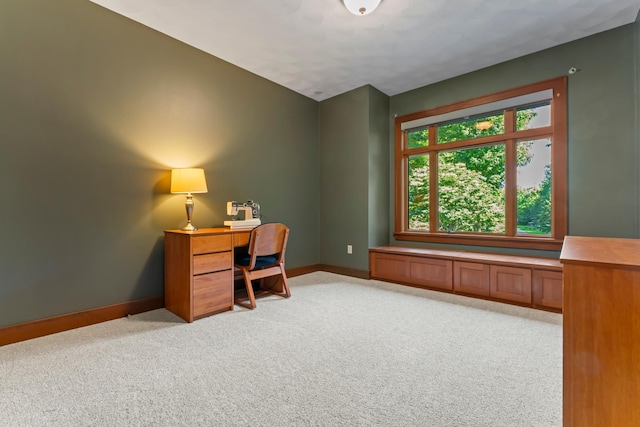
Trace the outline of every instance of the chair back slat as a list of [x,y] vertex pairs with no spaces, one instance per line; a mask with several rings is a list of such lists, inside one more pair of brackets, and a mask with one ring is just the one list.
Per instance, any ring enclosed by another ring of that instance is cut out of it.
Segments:
[[278,263],[282,262],[286,248],[289,232],[289,228],[283,224],[279,223],[267,223],[259,226],[252,230],[250,239],[249,254],[251,257],[251,269],[255,264],[255,258],[261,256],[277,255]]

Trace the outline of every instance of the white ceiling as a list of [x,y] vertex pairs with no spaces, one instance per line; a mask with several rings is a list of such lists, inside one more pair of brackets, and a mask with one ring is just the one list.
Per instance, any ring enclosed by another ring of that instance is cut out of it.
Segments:
[[640,8],[640,0],[383,0],[378,9],[369,15],[361,17],[350,14],[339,0],[90,0],[96,3],[308,97],[320,101],[368,84],[390,96],[633,22]]

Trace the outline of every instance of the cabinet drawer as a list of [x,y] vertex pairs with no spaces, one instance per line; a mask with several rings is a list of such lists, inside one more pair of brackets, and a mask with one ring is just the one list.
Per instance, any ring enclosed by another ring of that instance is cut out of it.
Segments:
[[230,251],[232,246],[232,235],[212,235],[210,236],[199,236],[193,237],[193,255],[208,253],[227,251]]
[[410,282],[416,284],[441,289],[452,290],[452,261],[443,259],[421,258],[410,258],[409,262]]
[[415,257],[400,255],[383,254],[385,255],[374,254],[371,258],[371,272],[373,278],[392,280],[416,285],[425,287],[443,289],[449,290],[453,289],[453,275],[452,271],[453,261],[446,259]]
[[373,254],[372,263],[371,261],[372,276],[375,278],[405,281],[409,278],[408,263],[408,257],[399,255]]
[[448,290],[452,290],[452,261],[444,259],[416,257],[388,254],[380,255],[376,253],[372,259],[372,277],[398,281],[428,287]]
[[490,270],[491,275],[490,286],[490,295],[493,297],[516,302],[526,303],[530,304],[532,300],[531,277],[531,270],[526,268],[520,268],[495,265],[491,265]]
[[534,270],[533,275],[533,294],[534,304],[557,309],[562,309],[562,294],[563,290],[562,285],[562,272],[556,271],[538,270]]
[[196,275],[230,269],[232,268],[232,258],[231,253],[229,250],[228,252],[224,252],[201,255],[197,255],[193,257],[193,274]]
[[225,271],[214,273],[194,277],[193,312],[194,317],[198,317],[220,311],[233,309],[233,289],[232,270]]
[[486,264],[455,261],[454,264],[454,291],[459,292],[484,296],[490,296],[490,266]]

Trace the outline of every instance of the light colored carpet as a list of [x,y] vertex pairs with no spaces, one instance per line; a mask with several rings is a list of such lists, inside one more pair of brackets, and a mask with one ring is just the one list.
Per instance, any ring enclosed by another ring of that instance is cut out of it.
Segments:
[[0,426],[335,426],[561,426],[562,407],[562,334],[561,315],[385,283],[318,272],[291,279],[292,299],[261,298],[254,312],[240,308],[188,324],[163,309],[15,344],[0,347]]

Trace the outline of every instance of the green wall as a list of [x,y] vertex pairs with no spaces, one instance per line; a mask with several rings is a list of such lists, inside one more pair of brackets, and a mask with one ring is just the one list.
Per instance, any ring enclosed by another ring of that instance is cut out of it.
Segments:
[[[388,180],[389,170],[388,153],[389,141],[388,136],[390,128],[389,117],[389,97],[370,86],[369,97],[369,120],[368,153],[369,157],[368,172],[368,238],[369,248],[388,244],[388,232],[390,225],[390,219],[388,206],[389,200],[389,185]],[[365,268],[368,271],[368,260]]]
[[[368,196],[368,149],[369,111],[368,88],[365,86],[326,100],[320,103],[318,132],[319,150],[318,155],[320,174],[320,263],[351,268],[363,267],[368,248]],[[347,245],[353,245],[353,254],[348,256],[346,250]]]
[[[365,86],[324,101],[320,103],[318,136],[319,140],[320,185],[320,263],[364,271],[368,271],[368,248],[386,243],[389,226],[388,205],[388,106],[389,98],[371,86]],[[347,254],[347,245],[353,245],[353,254]]]
[[[637,93],[638,75],[636,64],[638,56],[637,35],[639,23],[632,24],[503,63],[471,73],[391,97],[390,104],[391,113],[401,115],[432,108],[564,75],[573,66],[580,71],[568,77],[568,218],[569,234],[576,235],[640,238],[639,224],[638,137],[638,97]],[[553,256],[558,253],[547,251],[513,251],[507,252],[530,253]],[[389,144],[390,166],[393,171],[393,144]],[[400,244],[409,244],[393,240],[393,223],[390,229],[390,242]],[[468,249],[495,250],[490,248],[467,247]],[[389,209],[393,209],[393,190]],[[389,182],[393,189],[393,173]],[[388,138],[394,139],[391,131]]]
[[288,269],[315,264],[318,259],[318,173],[317,150],[318,103],[175,40],[85,0],[5,0],[0,5],[0,327],[163,294],[163,229],[180,228],[186,221],[183,195],[168,194],[169,170],[174,167],[204,167],[210,192],[195,195],[194,224],[201,227],[221,225],[226,218],[226,201],[255,199],[262,205],[263,220],[284,222],[292,228],[287,256]]

